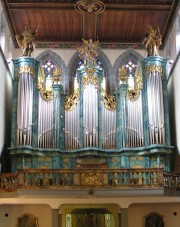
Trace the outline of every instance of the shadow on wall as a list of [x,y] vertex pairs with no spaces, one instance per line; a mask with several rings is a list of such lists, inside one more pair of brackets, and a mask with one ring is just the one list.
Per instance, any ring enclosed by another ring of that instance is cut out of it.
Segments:
[[2,173],[6,173],[11,172],[11,159],[9,151],[7,147],[5,145],[2,149],[0,159],[0,172]]

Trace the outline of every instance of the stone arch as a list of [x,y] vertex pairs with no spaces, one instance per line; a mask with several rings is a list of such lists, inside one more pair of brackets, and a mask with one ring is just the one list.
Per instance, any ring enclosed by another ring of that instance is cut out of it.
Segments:
[[128,59],[132,59],[133,61],[138,63],[139,60],[143,59],[143,56],[139,54],[139,53],[132,49],[128,49],[128,50],[119,56],[116,60],[113,67],[114,71],[114,74],[112,74],[111,81],[111,86],[114,91],[116,85],[118,81],[118,72],[120,67],[123,66]]
[[[111,63],[109,59],[103,51],[99,48],[98,49],[98,59],[101,63],[103,67],[104,71],[104,74],[107,79],[107,90],[111,89],[109,87],[110,76],[112,73],[112,67]],[[71,58],[67,67],[67,69],[69,77],[69,90],[72,91],[73,89],[73,85],[74,77],[76,70],[78,64],[80,60],[78,51],[77,50]]]
[[65,63],[63,59],[56,53],[51,50],[47,50],[43,52],[36,57],[36,59],[42,62],[46,61],[46,60],[50,59],[61,69],[62,75],[62,84],[64,88],[65,92],[68,88],[67,87],[66,79],[67,75],[67,71]]

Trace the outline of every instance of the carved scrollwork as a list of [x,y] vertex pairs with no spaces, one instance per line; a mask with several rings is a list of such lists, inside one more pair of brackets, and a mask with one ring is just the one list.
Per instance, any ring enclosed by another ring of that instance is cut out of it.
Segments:
[[48,90],[41,88],[40,93],[42,98],[47,101],[51,101],[53,97],[53,90]]
[[79,99],[79,90],[76,90],[72,95],[68,96],[66,96],[65,101],[65,110],[68,111],[73,110],[76,106]]
[[23,73],[30,73],[33,77],[34,75],[34,68],[31,66],[25,65],[23,66],[19,66],[18,69],[18,76],[19,78],[22,74]]
[[130,89],[132,90],[128,90],[128,97],[130,101],[134,101],[138,99],[140,94],[140,93],[139,89]]
[[98,186],[103,185],[103,174],[101,173],[81,173],[80,178],[80,184],[84,186]]
[[162,67],[159,65],[150,65],[146,66],[146,73],[147,77],[148,77],[150,73],[157,72],[161,75],[159,76],[162,76]]
[[108,96],[105,92],[103,95],[102,93],[102,99],[104,103],[104,105],[107,110],[114,111],[116,110],[116,100],[115,96],[109,95]]
[[82,79],[83,89],[85,89],[85,86],[90,83],[94,85],[96,89],[97,87],[98,89],[98,78],[96,76],[90,75],[86,75],[88,76],[84,76]]

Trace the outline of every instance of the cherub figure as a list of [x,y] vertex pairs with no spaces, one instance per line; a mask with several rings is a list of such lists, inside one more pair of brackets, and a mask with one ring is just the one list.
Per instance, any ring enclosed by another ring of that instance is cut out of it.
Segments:
[[159,27],[157,31],[152,28],[150,25],[148,28],[148,32],[144,39],[142,40],[144,41],[142,41],[145,46],[146,49],[148,53],[148,56],[157,56],[159,55],[159,51],[158,51],[160,46],[162,43],[162,37],[159,30]]
[[82,46],[78,48],[79,52],[79,55],[81,59],[83,59],[85,64],[89,61],[95,61],[95,59],[98,55],[97,50],[97,48],[99,44],[99,40],[93,42],[93,40],[91,39],[87,40],[83,39],[82,38],[83,44]]
[[27,56],[31,57],[31,55],[34,50],[34,40],[36,39],[38,32],[39,25],[36,30],[36,31],[31,30],[27,24],[24,28],[24,30],[20,36],[18,35],[16,35],[16,39],[21,50],[23,54],[23,56]]

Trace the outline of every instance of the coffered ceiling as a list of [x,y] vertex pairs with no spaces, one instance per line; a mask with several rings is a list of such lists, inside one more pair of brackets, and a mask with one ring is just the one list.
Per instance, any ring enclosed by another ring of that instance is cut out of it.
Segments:
[[3,6],[5,10],[13,37],[15,46],[17,46],[15,38],[15,34],[21,34],[24,29],[24,27],[27,23],[34,31],[39,26],[39,30],[36,42],[36,47],[46,47],[59,48],[63,47],[68,48],[75,48],[82,43],[81,39],[99,39],[102,48],[120,48],[133,47],[135,48],[142,47],[142,40],[146,34],[148,25],[150,25],[156,29],[159,27],[162,37],[164,45],[174,19],[174,16],[178,7],[178,0],[104,0],[105,10],[99,14],[82,14],[76,11],[74,7],[77,1],[69,0],[2,0]]

